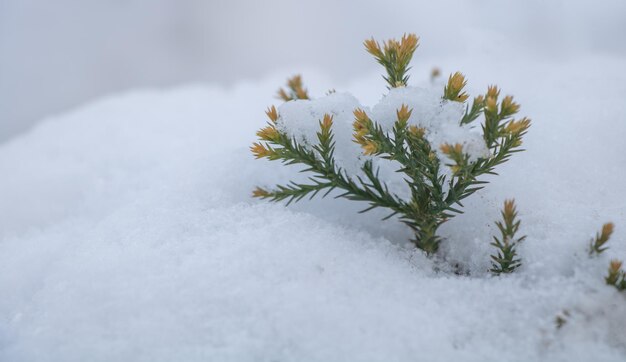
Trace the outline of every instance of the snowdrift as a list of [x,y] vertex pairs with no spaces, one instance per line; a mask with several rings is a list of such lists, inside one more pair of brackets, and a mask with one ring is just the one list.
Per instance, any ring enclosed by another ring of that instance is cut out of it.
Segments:
[[[207,86],[191,86],[170,90],[147,90],[112,96],[58,117],[50,118],[29,133],[0,147],[0,361],[225,361],[360,360],[489,361],[570,360],[618,361],[626,359],[626,297],[603,284],[609,258],[626,258],[626,115],[626,80],[621,59],[589,58],[563,64],[508,63],[517,70],[486,68],[481,60],[463,66],[474,94],[493,81],[517,98],[534,122],[525,142],[527,150],[499,169],[501,176],[490,179],[493,184],[466,202],[467,213],[445,224],[443,251],[450,262],[461,264],[469,275],[455,275],[404,244],[406,228],[392,220],[380,222],[381,214],[356,215],[362,205],[328,198],[285,207],[251,199],[254,185],[274,184],[294,177],[297,170],[254,160],[247,148],[265,121],[264,108],[277,101],[270,98],[284,75],[225,89]],[[524,265],[516,274],[502,277],[489,276],[489,244],[502,200],[515,196],[527,239],[519,250]],[[339,88],[313,72],[303,73],[314,95],[332,87],[352,92],[366,106],[379,100],[382,81],[374,75]],[[607,252],[592,261],[585,252],[589,240],[605,221],[613,221],[617,228]],[[557,330],[554,319],[565,310],[570,314],[565,325]],[[444,70],[458,66],[452,62],[441,64]]]

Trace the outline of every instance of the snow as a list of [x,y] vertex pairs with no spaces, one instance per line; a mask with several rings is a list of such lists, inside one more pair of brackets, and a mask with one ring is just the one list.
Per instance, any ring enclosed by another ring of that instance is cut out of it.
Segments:
[[[202,84],[167,90],[141,90],[115,95],[45,121],[28,133],[0,146],[0,361],[286,361],[291,360],[506,361],[626,361],[626,296],[602,284],[610,258],[626,259],[626,177],[624,152],[626,79],[621,58],[594,56],[566,62],[538,62],[529,57],[497,66],[499,60],[478,57],[459,66],[453,58],[438,65],[446,72],[461,68],[469,78],[470,95],[482,92],[494,80],[523,106],[521,112],[534,120],[525,143],[526,149],[501,168],[486,189],[467,200],[464,214],[443,225],[445,261],[432,261],[402,242],[410,236],[404,226],[392,220],[380,222],[384,212],[355,213],[365,205],[343,200],[326,199],[301,202],[287,207],[250,198],[254,186],[270,185],[303,176],[277,162],[255,160],[247,149],[266,120],[263,110],[275,101],[271,97],[285,73],[227,89]],[[488,274],[491,235],[503,200],[515,196],[522,221],[521,232],[528,235],[519,251],[524,264],[518,273],[497,278]],[[337,104],[377,104],[384,84],[377,73],[340,87],[315,72],[304,72],[304,79],[313,95],[335,87]],[[590,239],[606,220],[617,224],[608,252],[590,260],[585,250]],[[408,92],[428,90],[426,65],[417,62]],[[336,127],[348,127],[352,110],[336,114]],[[557,330],[554,319],[568,310],[567,324]],[[469,275],[456,275],[446,266],[457,262]]]

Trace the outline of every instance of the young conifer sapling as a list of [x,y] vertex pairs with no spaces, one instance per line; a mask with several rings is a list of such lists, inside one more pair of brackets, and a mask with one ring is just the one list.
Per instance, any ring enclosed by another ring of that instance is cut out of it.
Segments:
[[[297,135],[289,129],[289,119],[283,115],[283,109],[289,105],[313,107],[315,100],[310,99],[299,75],[288,80],[287,89],[279,90],[279,97],[286,102],[278,109],[272,105],[266,113],[271,122],[256,133],[260,139],[250,148],[256,157],[280,161],[287,165],[301,165],[310,176],[309,182],[292,182],[269,188],[257,187],[252,196],[275,201],[285,200],[289,203],[320,194],[325,196],[338,189],[334,196],[370,204],[363,212],[376,208],[388,209],[389,214],[385,219],[395,216],[412,230],[414,245],[430,255],[436,253],[442,240],[437,231],[441,225],[462,212],[463,200],[482,188],[487,182],[478,178],[486,174],[495,174],[495,167],[509,160],[512,154],[521,151],[522,139],[531,124],[528,118],[513,119],[520,107],[511,96],[500,97],[500,90],[495,86],[490,86],[484,95],[478,95],[468,102],[469,95],[463,90],[467,82],[460,72],[452,74],[437,99],[432,115],[440,114],[441,110],[457,107],[460,111],[451,124],[461,132],[474,130],[484,152],[472,152],[472,145],[461,140],[436,140],[441,133],[433,131],[437,119],[422,119],[423,110],[408,106],[415,99],[405,95],[424,94],[422,89],[408,86],[410,62],[419,43],[417,35],[409,34],[398,40],[389,40],[381,44],[372,39],[364,41],[365,48],[384,68],[389,92],[383,100],[391,101],[404,94],[407,98],[385,119],[377,118],[374,111],[358,106],[353,107],[352,141],[360,147],[360,153],[354,156],[359,166],[357,172],[349,170],[350,163],[337,156],[344,147],[337,147],[334,128],[341,129],[343,123],[336,125],[334,119],[344,114],[339,110],[332,110],[316,118],[317,130],[314,135]],[[403,176],[408,195],[400,195],[389,187],[389,181],[380,172],[380,162],[391,162]],[[326,97],[340,97],[333,92]]]

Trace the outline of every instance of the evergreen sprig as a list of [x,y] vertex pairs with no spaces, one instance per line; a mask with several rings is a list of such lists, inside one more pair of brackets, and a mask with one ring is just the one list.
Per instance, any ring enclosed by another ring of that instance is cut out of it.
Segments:
[[521,265],[521,261],[517,256],[516,248],[527,236],[523,236],[516,239],[516,235],[520,227],[521,221],[517,219],[517,212],[514,200],[506,200],[502,212],[501,210],[502,221],[495,222],[501,234],[499,238],[494,235],[491,245],[497,248],[497,255],[491,255],[492,263],[492,267],[490,271],[495,274],[507,273],[511,273]]
[[[430,255],[436,253],[442,240],[437,234],[438,227],[461,212],[462,200],[481,189],[487,182],[477,179],[483,174],[493,174],[496,166],[507,161],[513,153],[519,152],[523,137],[531,123],[526,117],[516,121],[512,117],[520,108],[509,96],[498,102],[499,90],[492,85],[485,95],[476,97],[460,122],[465,125],[475,121],[483,114],[485,119],[482,125],[483,137],[490,151],[490,156],[472,160],[460,144],[443,144],[440,151],[448,158],[444,166],[451,167],[452,175],[447,176],[441,171],[442,161],[425,136],[426,130],[408,123],[412,110],[403,104],[397,111],[397,119],[392,130],[387,131],[361,109],[354,110],[353,140],[361,146],[365,155],[396,161],[402,166],[398,171],[403,173],[411,192],[411,200],[403,200],[391,193],[369,159],[361,166],[362,176],[349,176],[334,160],[335,143],[332,130],[332,117],[326,114],[320,122],[316,143],[312,145],[304,144],[276,128],[279,115],[275,107],[269,108],[266,113],[270,120],[268,126],[257,132],[260,142],[254,143],[251,149],[256,157],[279,160],[288,165],[299,164],[306,166],[303,171],[312,173],[308,183],[288,183],[269,190],[258,188],[253,192],[253,196],[275,201],[285,200],[289,203],[316,196],[322,191],[324,196],[336,189],[341,191],[338,197],[369,203],[362,213],[377,207],[390,209],[387,218],[398,215],[399,220],[411,228],[415,235],[411,242]],[[388,40],[382,47],[373,39],[365,41],[365,47],[387,70],[386,79],[391,87],[407,86],[408,65],[418,44],[418,37],[410,33],[399,40]],[[442,96],[443,101],[465,102],[469,96],[463,90],[467,82],[462,74],[457,72],[450,77]],[[278,95],[286,101],[308,98],[300,77],[296,76],[288,81],[288,91],[280,90]]]

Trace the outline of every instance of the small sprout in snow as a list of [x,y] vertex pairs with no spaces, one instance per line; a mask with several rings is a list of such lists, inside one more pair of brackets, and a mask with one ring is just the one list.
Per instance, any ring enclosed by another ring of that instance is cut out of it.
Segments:
[[555,319],[556,328],[559,329],[560,329],[567,323],[568,319],[570,316],[570,314],[568,310],[563,310],[561,314],[557,315],[557,316]]
[[607,276],[605,279],[607,285],[611,285],[615,287],[618,291],[622,291],[626,290],[626,272],[622,268],[622,262],[618,260],[612,260],[610,263]]
[[614,229],[614,224],[610,222],[604,224],[600,233],[597,233],[595,239],[592,239],[589,246],[589,255],[592,256],[598,255],[608,249],[608,247],[604,245],[609,241]]
[[495,274],[507,273],[511,273],[521,265],[521,260],[517,256],[516,248],[518,244],[524,240],[526,235],[516,239],[515,236],[519,229],[521,221],[516,220],[517,212],[514,200],[506,200],[503,209],[501,213],[503,221],[495,222],[501,234],[500,238],[494,236],[491,245],[498,249],[497,255],[492,255],[492,268],[490,271]]

